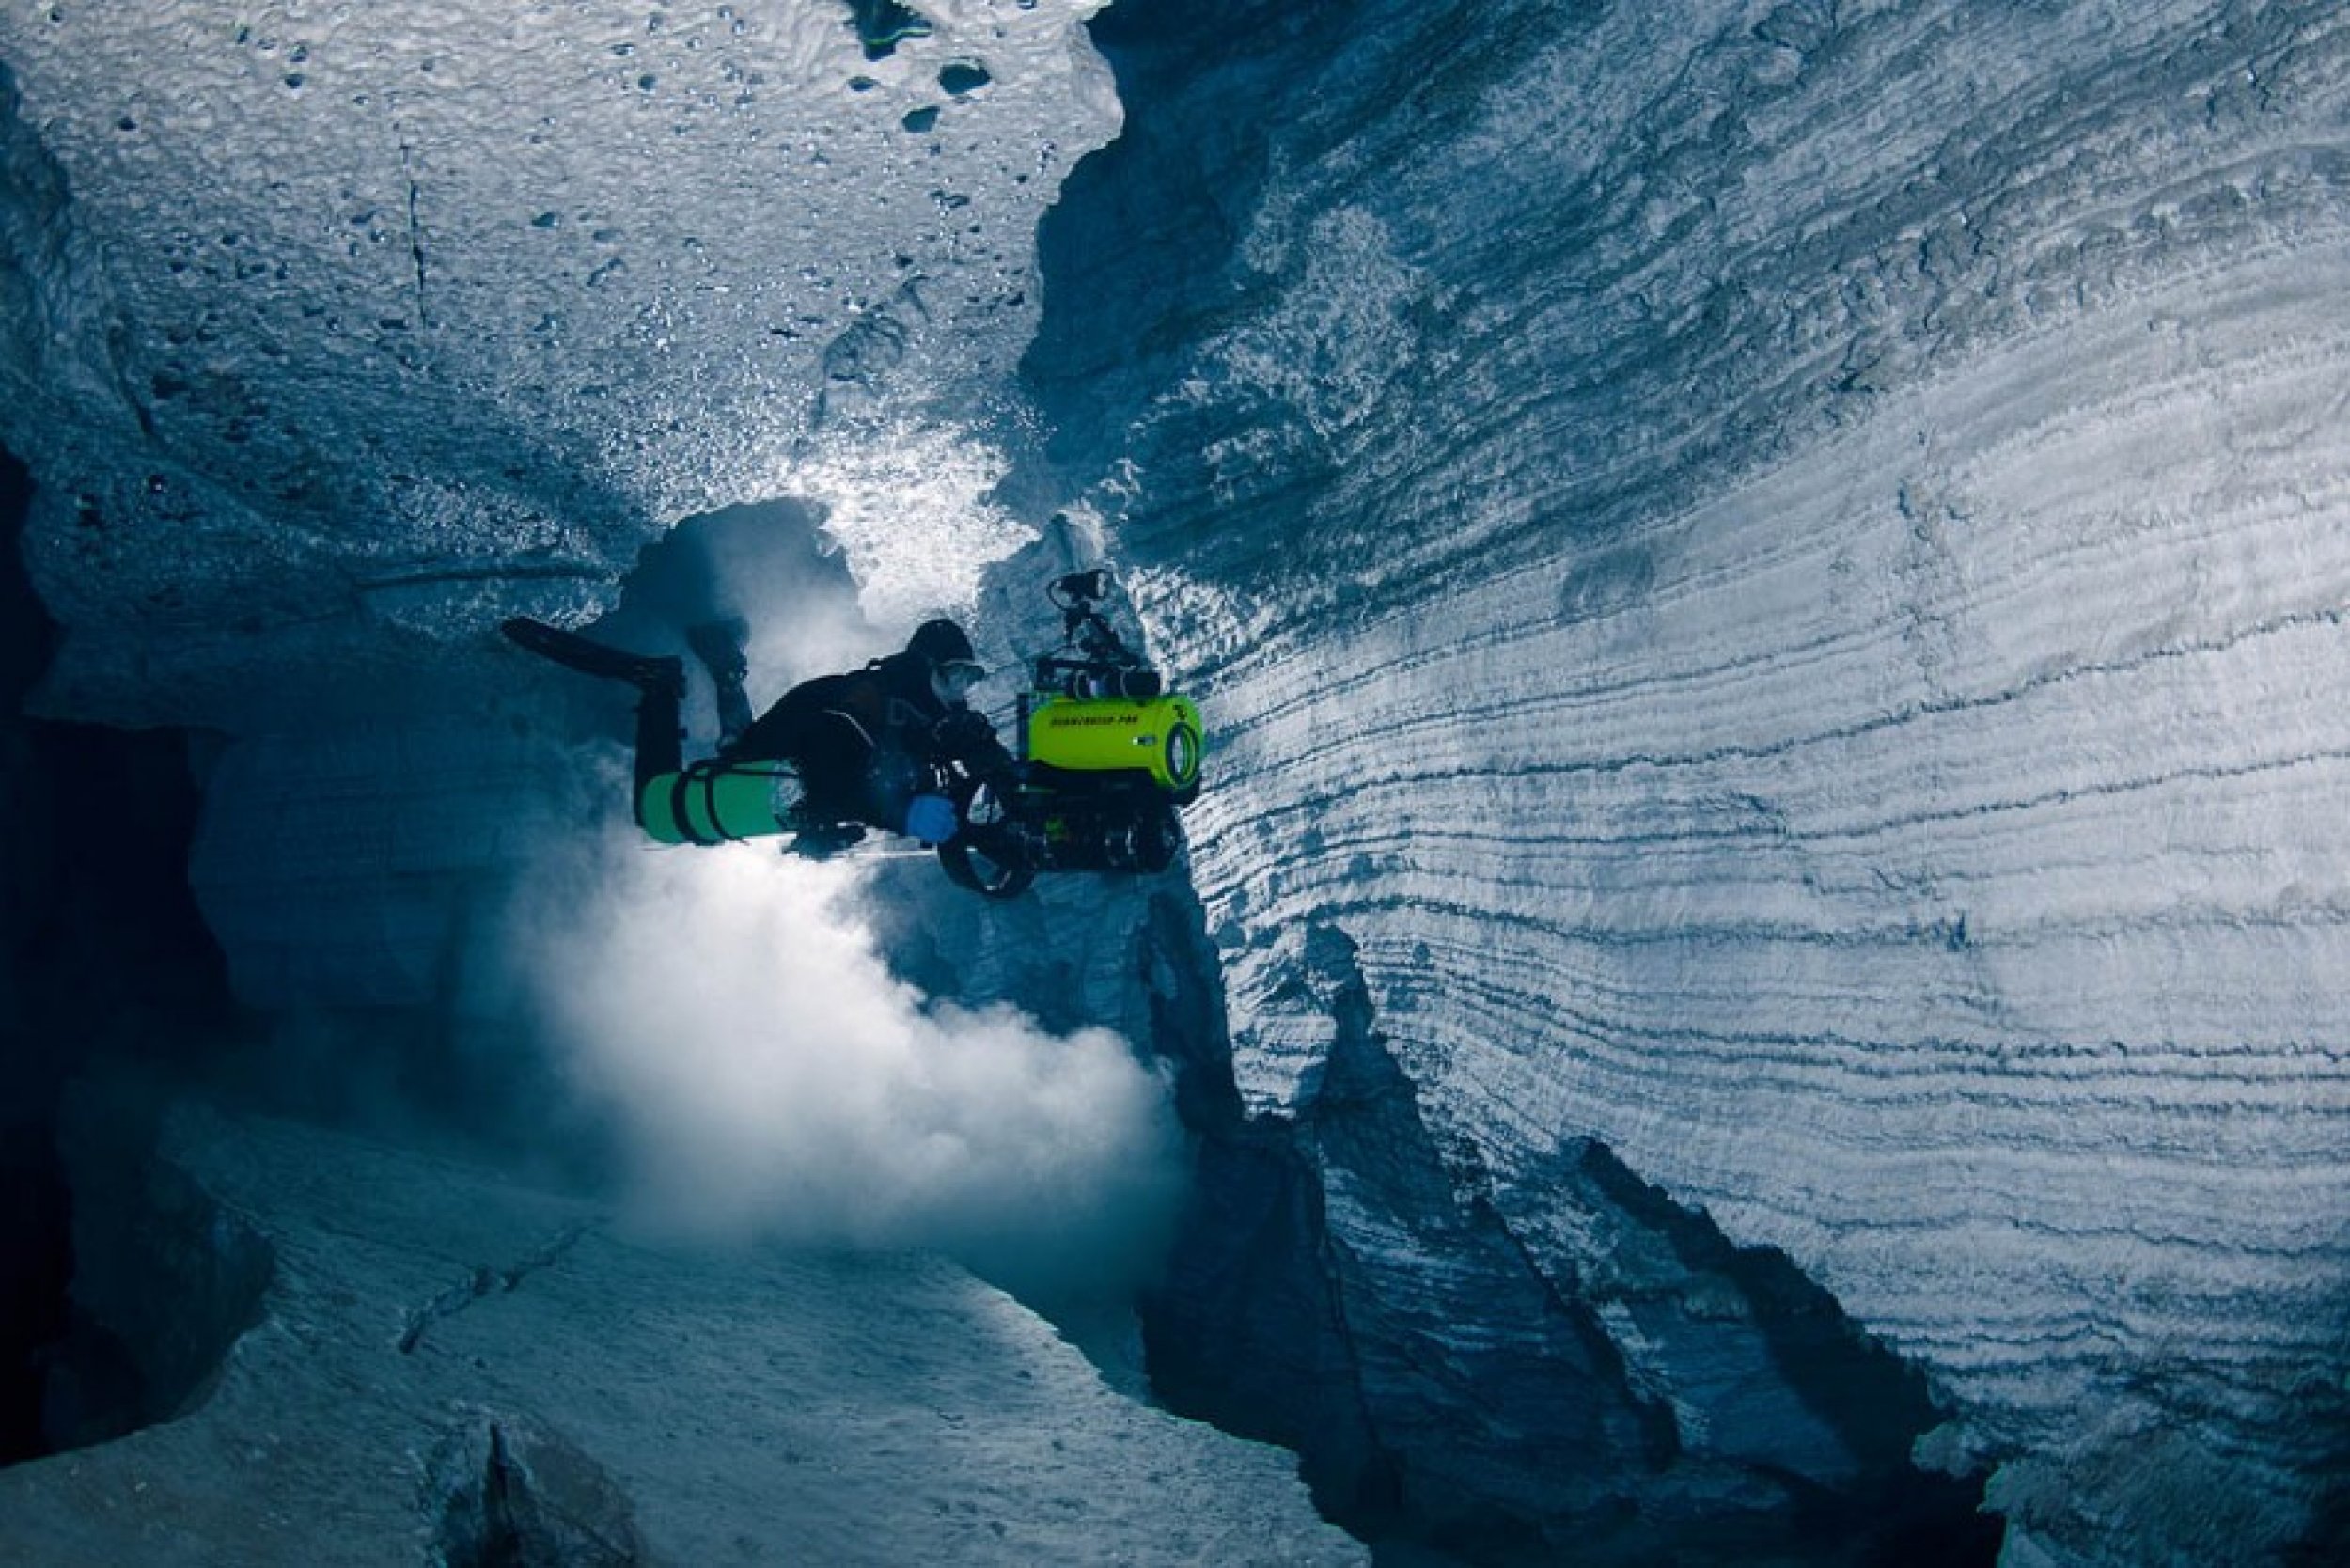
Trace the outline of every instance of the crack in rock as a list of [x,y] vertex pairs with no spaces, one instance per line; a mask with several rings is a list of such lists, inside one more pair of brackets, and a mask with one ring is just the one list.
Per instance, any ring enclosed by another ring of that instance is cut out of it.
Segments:
[[514,1292],[528,1276],[556,1264],[592,1227],[584,1222],[566,1228],[544,1244],[506,1267],[476,1266],[465,1279],[443,1291],[422,1306],[410,1310],[397,1346],[402,1355],[414,1353],[432,1325],[458,1314],[487,1295]]

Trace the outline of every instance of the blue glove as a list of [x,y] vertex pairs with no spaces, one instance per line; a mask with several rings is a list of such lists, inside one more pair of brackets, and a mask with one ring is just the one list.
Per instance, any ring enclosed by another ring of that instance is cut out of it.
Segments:
[[926,844],[933,845],[948,842],[955,837],[960,825],[953,803],[948,797],[934,794],[921,794],[914,797],[909,805],[903,832]]

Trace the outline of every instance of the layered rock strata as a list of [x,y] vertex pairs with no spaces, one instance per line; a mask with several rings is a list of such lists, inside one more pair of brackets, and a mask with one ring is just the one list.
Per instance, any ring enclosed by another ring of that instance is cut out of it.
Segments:
[[[2350,275],[2339,133],[2350,107],[2350,30],[2322,8],[2203,3],[1991,11],[1954,5],[1439,8],[1370,4],[1120,8],[1101,27],[1129,104],[1128,134],[1083,172],[1045,227],[1050,307],[1028,376],[1061,421],[1060,459],[1117,520],[1158,647],[1193,676],[1226,741],[1194,824],[1194,870],[1230,996],[1238,1086],[1258,1113],[1310,1121],[1346,1030],[1314,975],[1322,932],[1344,936],[1371,1017],[1454,1177],[1491,1204],[1546,1273],[1574,1273],[1580,1223],[1561,1174],[1590,1139],[1744,1244],[1779,1247],[1962,1412],[1925,1451],[1943,1464],[1991,1464],[2014,1561],[2273,1560],[2340,1527],[2350,1257],[2349,861],[2342,847],[2350,558],[2337,386],[2350,353],[2333,299]],[[1412,1243],[1334,1203],[1331,1246],[1395,1253]]]

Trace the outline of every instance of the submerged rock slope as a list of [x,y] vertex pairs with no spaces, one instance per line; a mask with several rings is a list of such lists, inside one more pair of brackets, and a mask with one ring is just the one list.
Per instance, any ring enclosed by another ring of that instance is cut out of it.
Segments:
[[[2245,4],[1986,8],[1954,4],[1428,7],[1362,4],[1120,8],[1103,21],[1130,121],[1047,220],[1048,313],[1026,375],[1058,420],[1058,460],[1117,520],[1158,646],[1193,673],[1225,739],[1192,839],[1247,1105],[1270,1117],[1308,1110],[1345,1028],[1316,964],[1318,932],[1351,947],[1374,1031],[1412,1082],[1436,1149],[1555,1278],[1575,1274],[1575,1225],[1557,1174],[1589,1138],[1744,1243],[1780,1246],[1960,1412],[1922,1451],[1936,1464],[1988,1464],[2015,1562],[2276,1560],[2340,1527],[2350,1371],[2350,448],[2338,417],[2350,347],[2336,300],[2350,278],[2350,24],[2327,7]],[[1332,1204],[1333,1246],[1396,1251],[1372,1219]]]
[[[1048,1325],[952,1265],[926,1257],[664,1247],[607,1211],[465,1164],[271,1121],[182,1113],[167,1137],[168,1173],[208,1196],[162,1247],[234,1262],[246,1284],[244,1328],[175,1419],[107,1445],[0,1471],[0,1548],[12,1562],[319,1563],[953,1561],[1360,1561],[1360,1548],[1313,1517],[1286,1456],[1150,1410],[1115,1392]],[[133,1339],[187,1337],[186,1325],[140,1324],[136,1294],[102,1303]],[[85,1223],[108,1231],[139,1216],[96,1213]]]

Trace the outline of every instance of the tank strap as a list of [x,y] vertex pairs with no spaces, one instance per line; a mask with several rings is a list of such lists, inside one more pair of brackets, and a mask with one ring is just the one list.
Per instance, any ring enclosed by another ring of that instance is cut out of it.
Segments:
[[[670,790],[670,809],[680,836],[685,842],[705,847],[742,839],[725,831],[718,809],[715,792],[717,777],[727,770],[724,764],[707,759],[696,761],[674,776]],[[698,790],[703,820],[711,825],[706,832],[691,815],[695,791]]]
[[[836,719],[848,728],[868,748],[878,749],[878,743],[863,723],[852,713],[838,707],[822,710],[822,716]],[[895,717],[894,708],[901,700],[894,698],[889,699],[893,707],[891,717]]]

